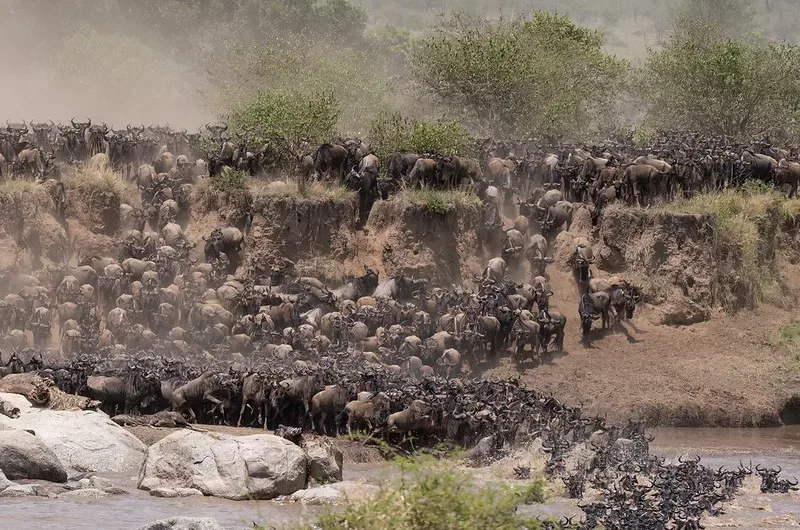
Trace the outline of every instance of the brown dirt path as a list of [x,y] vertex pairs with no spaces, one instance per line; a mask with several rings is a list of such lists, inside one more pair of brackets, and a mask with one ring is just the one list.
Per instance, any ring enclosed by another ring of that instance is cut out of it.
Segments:
[[[586,413],[607,415],[610,420],[623,421],[628,418],[642,419],[654,426],[765,426],[778,424],[780,410],[799,380],[789,366],[788,357],[777,348],[777,329],[793,320],[793,312],[766,305],[753,312],[744,312],[734,316],[715,315],[710,321],[686,327],[654,325],[656,308],[638,309],[635,318],[622,329],[604,334],[598,329],[593,330],[593,340],[589,348],[581,344],[577,310],[579,297],[571,273],[548,269],[554,295],[551,306],[567,316],[568,320],[564,354],[557,354],[537,368],[529,361],[520,371],[514,363],[506,360],[491,374],[505,377],[518,375],[530,387],[547,390],[569,403],[582,403]],[[598,319],[593,327],[601,327]]]

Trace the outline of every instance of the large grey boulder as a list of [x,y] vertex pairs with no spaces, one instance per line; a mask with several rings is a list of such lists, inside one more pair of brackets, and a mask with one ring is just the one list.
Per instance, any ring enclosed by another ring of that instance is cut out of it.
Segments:
[[37,479],[63,483],[68,480],[68,473],[55,454],[40,440],[28,432],[19,430],[2,430],[0,434],[0,468],[8,479],[12,480],[25,479]]
[[0,398],[11,403],[20,410],[20,416],[15,419],[0,415],[0,424],[19,430],[28,429],[34,431],[37,438],[53,452],[68,470],[110,473],[121,473],[138,471],[144,459],[146,446],[133,435],[115,423],[104,413],[97,411],[56,411],[32,406],[26,397],[16,394],[0,393]]
[[0,491],[0,498],[36,497],[47,497],[49,496],[46,490],[42,485],[36,484],[25,485],[13,484]]
[[4,490],[5,489],[10,486],[14,485],[14,483],[9,480],[4,474],[2,470],[0,470],[0,491]]
[[316,439],[307,441],[303,444],[303,449],[306,455],[307,461],[307,472],[310,479],[322,484],[341,481],[342,477],[343,456],[341,451],[329,442]]
[[270,499],[282,495],[288,495],[306,486],[306,456],[302,449],[282,438],[266,434],[238,437],[215,433],[202,433],[194,431],[181,431],[169,435],[150,447],[139,477],[139,488],[145,490],[160,489],[193,488],[207,495],[235,500],[258,499]]
[[154,522],[138,529],[139,530],[226,530],[216,522],[213,518],[176,517],[168,519]]

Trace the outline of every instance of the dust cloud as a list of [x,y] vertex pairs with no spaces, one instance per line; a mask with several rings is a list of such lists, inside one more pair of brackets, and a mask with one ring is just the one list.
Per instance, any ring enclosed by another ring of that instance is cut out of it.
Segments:
[[[67,121],[71,118],[101,120],[118,127],[130,124],[164,124],[193,129],[218,116],[224,83],[221,78],[231,48],[253,46],[269,49],[272,33],[294,27],[284,20],[300,20],[310,12],[310,6],[324,4],[325,0],[41,0],[0,0],[0,56],[5,74],[0,85],[0,120]],[[390,25],[398,26],[417,36],[436,23],[437,15],[446,10],[462,10],[489,17],[527,15],[540,8],[567,14],[579,23],[602,30],[606,36],[607,50],[634,63],[644,58],[648,46],[656,45],[666,28],[669,10],[681,0],[599,0],[591,3],[584,0],[500,0],[488,3],[471,0],[352,0],[367,13],[367,32]],[[771,0],[767,2],[751,2],[756,29],[772,32],[780,38],[798,38],[793,29],[800,20],[789,0]],[[704,0],[718,2],[746,0]]]

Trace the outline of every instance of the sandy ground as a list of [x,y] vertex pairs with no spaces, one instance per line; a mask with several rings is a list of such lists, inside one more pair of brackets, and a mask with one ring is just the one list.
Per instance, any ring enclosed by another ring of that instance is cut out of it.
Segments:
[[[578,295],[571,273],[548,270],[554,295],[551,304],[568,317],[568,321],[564,353],[554,355],[538,367],[530,361],[521,366],[506,359],[492,374],[505,377],[519,376],[529,387],[550,391],[563,400],[572,403],[582,403],[585,413],[604,415],[615,422],[633,418],[646,420],[650,425],[671,426],[765,426],[778,424],[780,410],[788,397],[800,391],[800,374],[792,371],[786,354],[778,348],[778,329],[796,318],[794,312],[763,304],[757,311],[730,316],[717,315],[709,321],[686,327],[674,327],[652,324],[653,309],[638,310],[633,321],[622,329],[604,333],[595,328],[591,345],[587,347],[581,343],[578,322]],[[601,327],[598,319],[593,327]],[[800,286],[790,285],[793,290]]]

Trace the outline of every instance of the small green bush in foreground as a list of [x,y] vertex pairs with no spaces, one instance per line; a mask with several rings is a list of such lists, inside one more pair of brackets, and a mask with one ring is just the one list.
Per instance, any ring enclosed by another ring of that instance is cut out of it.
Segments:
[[375,501],[349,506],[342,512],[323,515],[311,528],[326,530],[516,530],[523,528],[534,530],[544,528],[540,521],[520,516],[517,512],[518,507],[527,503],[544,501],[544,482],[540,479],[516,487],[495,483],[483,484],[468,473],[454,469],[446,462],[427,458],[401,461],[402,477],[398,484],[383,489]]

